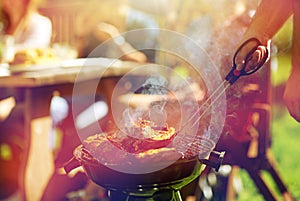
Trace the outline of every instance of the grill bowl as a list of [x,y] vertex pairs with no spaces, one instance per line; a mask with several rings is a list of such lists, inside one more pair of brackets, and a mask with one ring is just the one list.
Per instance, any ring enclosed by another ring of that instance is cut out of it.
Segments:
[[100,163],[91,156],[88,151],[81,145],[74,150],[74,157],[84,169],[87,175],[92,181],[101,186],[109,190],[125,192],[124,193],[128,194],[147,195],[151,195],[155,192],[161,190],[168,189],[175,190],[179,190],[186,185],[191,182],[198,177],[203,169],[202,163],[195,157],[187,159],[179,159],[168,167],[162,169],[157,171],[144,174],[131,174],[117,171],[106,166]]

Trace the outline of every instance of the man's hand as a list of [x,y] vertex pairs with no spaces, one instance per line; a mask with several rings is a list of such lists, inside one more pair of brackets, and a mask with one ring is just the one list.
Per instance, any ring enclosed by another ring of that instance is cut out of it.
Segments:
[[[261,65],[268,60],[269,56],[270,44],[270,40],[266,46],[265,45],[261,45],[257,46],[257,47],[251,55],[249,55],[250,53],[253,49],[256,44],[255,43],[256,41],[252,42],[250,42],[240,49],[236,56],[236,57],[235,61],[237,66],[237,70],[242,70],[246,62],[246,67],[245,65],[244,69],[246,72],[250,72],[254,70],[257,66]],[[248,54],[249,56],[247,57]],[[247,58],[247,62],[246,60]]]

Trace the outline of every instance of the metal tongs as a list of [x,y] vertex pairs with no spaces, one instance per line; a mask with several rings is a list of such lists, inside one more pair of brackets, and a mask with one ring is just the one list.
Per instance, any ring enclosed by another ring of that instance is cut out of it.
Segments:
[[[193,123],[192,126],[193,128],[197,123],[209,109],[227,89],[230,86],[239,78],[243,76],[249,75],[254,73],[258,70],[268,61],[269,57],[269,52],[267,47],[263,46],[257,38],[251,38],[242,43],[241,45],[234,54],[232,64],[232,68],[225,78],[225,79],[207,99],[188,120],[181,128],[180,131],[191,122],[197,113],[198,114],[204,107],[208,106]],[[213,101],[211,102],[212,98],[217,95]],[[245,54],[245,56],[242,55]]]
[[[266,63],[269,58],[269,52],[267,47],[263,46],[257,38],[251,38],[247,40],[238,48],[233,57],[232,68],[225,78],[216,89],[205,101],[196,111],[185,123],[179,130],[178,132],[183,131],[185,127],[193,128],[210,108],[220,97],[226,90],[230,86],[239,78],[243,76],[249,75],[254,73],[262,67]],[[199,152],[204,148],[208,148],[204,145],[202,145],[203,140],[207,140],[201,136],[197,136],[193,139],[185,135],[180,139],[181,143],[185,142],[191,146],[194,152]],[[224,152],[217,152],[213,151],[211,156],[214,155],[215,160],[211,161],[204,158],[199,158],[203,163],[214,167],[217,172],[224,157]],[[202,112],[196,120],[194,120],[195,116],[201,111]],[[214,100],[211,99],[215,96]],[[192,123],[192,125],[188,124]],[[242,55],[245,54],[245,56]]]

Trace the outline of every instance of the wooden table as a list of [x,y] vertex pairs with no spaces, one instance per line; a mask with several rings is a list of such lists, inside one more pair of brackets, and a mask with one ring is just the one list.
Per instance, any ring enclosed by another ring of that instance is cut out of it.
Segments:
[[[22,172],[20,176],[20,185],[23,199],[33,201],[40,200],[43,191],[54,169],[52,152],[49,145],[49,133],[51,126],[51,121],[49,111],[50,101],[53,96],[53,92],[57,91],[63,96],[72,94],[74,83],[80,83],[80,87],[84,89],[89,89],[91,84],[94,84],[95,80],[99,80],[99,74],[104,78],[120,77],[132,69],[146,65],[137,63],[103,58],[90,58],[88,59],[77,59],[60,62],[51,62],[47,64],[24,66],[14,66],[9,68],[6,75],[0,76],[0,88],[13,91],[17,97],[17,104],[22,106],[22,112],[24,116],[24,133],[25,159],[22,164]],[[106,78],[100,90],[109,98],[111,94],[113,85]]]

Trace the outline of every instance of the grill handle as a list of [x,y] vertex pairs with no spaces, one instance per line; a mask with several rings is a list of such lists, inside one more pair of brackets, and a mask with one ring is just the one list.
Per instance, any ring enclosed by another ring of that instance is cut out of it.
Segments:
[[219,170],[220,166],[221,166],[225,155],[225,151],[220,152],[216,151],[212,151],[209,157],[209,159],[199,159],[202,163],[213,168],[217,171]]
[[75,157],[72,157],[69,161],[65,163],[63,167],[65,171],[67,174],[69,173],[74,169],[82,165],[80,163]]

